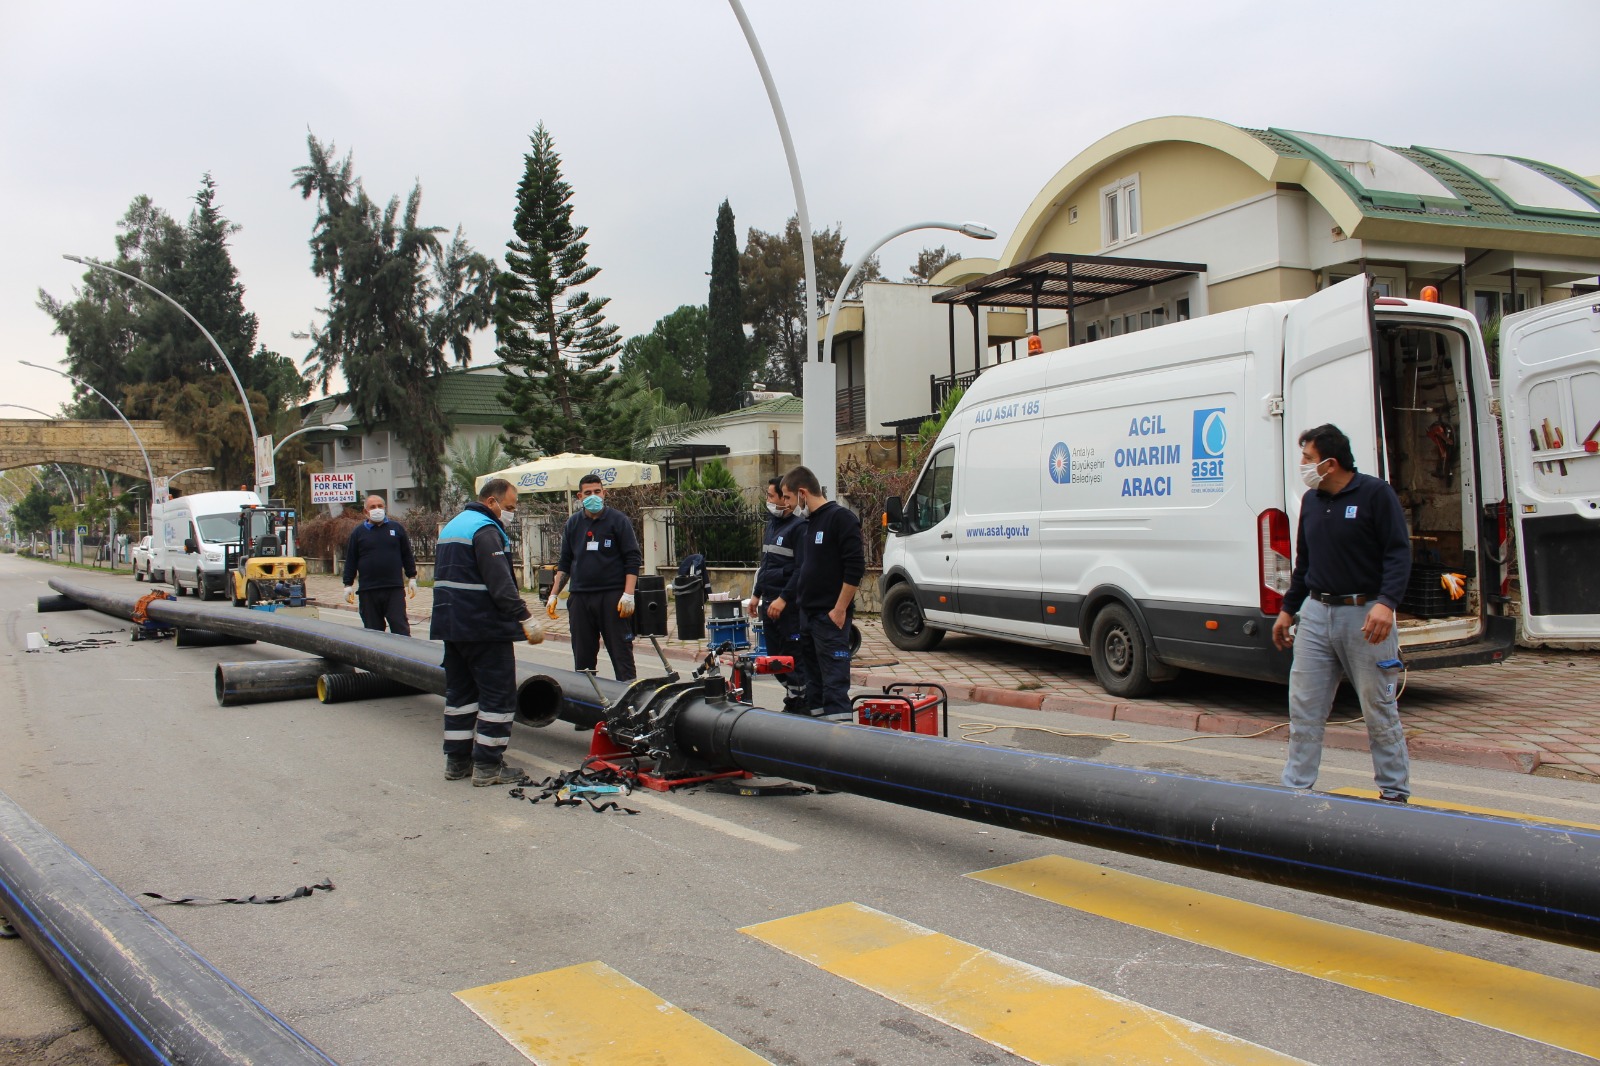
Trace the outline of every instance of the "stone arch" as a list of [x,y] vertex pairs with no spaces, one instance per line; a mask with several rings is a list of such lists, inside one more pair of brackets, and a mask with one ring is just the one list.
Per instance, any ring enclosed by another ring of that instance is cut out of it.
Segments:
[[[121,474],[142,481],[148,477],[144,457],[125,423],[114,420],[32,419],[0,419],[0,470],[53,463],[80,465]],[[208,459],[194,440],[155,420],[136,420],[131,423],[149,455],[150,465],[156,477],[170,475],[186,468],[208,465]]]

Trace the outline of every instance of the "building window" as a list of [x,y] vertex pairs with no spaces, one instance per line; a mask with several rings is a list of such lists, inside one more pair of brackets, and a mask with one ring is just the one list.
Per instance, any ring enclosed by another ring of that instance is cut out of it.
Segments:
[[1141,206],[1138,174],[1134,174],[1101,189],[1104,245],[1112,246],[1137,236],[1141,231]]
[[1480,323],[1485,324],[1504,315],[1528,309],[1530,293],[1519,286],[1514,307],[1511,294],[1508,290],[1501,291],[1478,289],[1473,290],[1474,312]]

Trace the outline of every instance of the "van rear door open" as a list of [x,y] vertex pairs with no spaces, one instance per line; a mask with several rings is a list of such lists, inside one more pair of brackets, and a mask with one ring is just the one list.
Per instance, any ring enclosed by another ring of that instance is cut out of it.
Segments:
[[1515,522],[1525,635],[1537,639],[1600,639],[1600,299],[1590,295],[1506,316],[1500,332],[1501,389],[1506,472]]
[[1285,499],[1290,531],[1298,530],[1299,503],[1306,489],[1298,476],[1301,449],[1297,440],[1302,431],[1331,422],[1348,436],[1357,468],[1373,476],[1385,477],[1378,437],[1376,382],[1373,363],[1372,313],[1366,275],[1359,275],[1301,300],[1288,312],[1285,322],[1283,404]]

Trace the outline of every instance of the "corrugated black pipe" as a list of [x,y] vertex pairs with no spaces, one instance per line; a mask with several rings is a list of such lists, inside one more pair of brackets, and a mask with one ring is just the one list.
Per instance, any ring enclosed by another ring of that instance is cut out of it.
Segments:
[[325,673],[316,680],[316,697],[322,704],[332,704],[367,699],[385,698],[417,694],[422,690],[379,674],[361,671],[346,673]]
[[219,706],[229,707],[264,702],[315,698],[318,693],[318,678],[328,674],[351,672],[355,669],[320,657],[246,662],[218,662],[215,671],[215,692]]
[[0,910],[64,985],[117,1051],[131,1064],[148,1064],[330,1064],[334,1061],[244,991],[98,872],[4,793],[0,797]]
[[[711,701],[691,692],[652,697],[644,681],[627,701],[671,720],[673,741],[707,766],[729,766],[1046,836],[1512,931],[1597,949],[1600,943],[1600,832],[1115,766],[884,730],[847,727]],[[533,707],[579,724],[596,719],[602,708],[587,677],[548,669]],[[302,620],[283,619],[279,629],[261,628],[261,639],[308,650]],[[383,651],[375,647],[362,668],[397,676],[405,661],[382,666]],[[90,591],[52,581],[52,588],[96,606]],[[601,681],[606,702],[616,704],[628,687]],[[158,602],[151,612],[168,612],[179,604]]]

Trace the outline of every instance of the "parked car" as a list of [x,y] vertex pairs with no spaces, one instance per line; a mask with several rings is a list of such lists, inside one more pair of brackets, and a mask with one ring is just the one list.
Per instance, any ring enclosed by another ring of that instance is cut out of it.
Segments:
[[145,581],[151,579],[152,556],[152,536],[144,536],[132,550],[131,559],[133,573],[136,581]]

